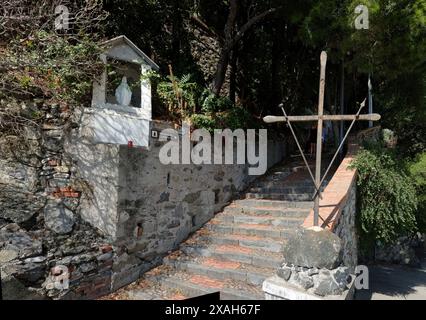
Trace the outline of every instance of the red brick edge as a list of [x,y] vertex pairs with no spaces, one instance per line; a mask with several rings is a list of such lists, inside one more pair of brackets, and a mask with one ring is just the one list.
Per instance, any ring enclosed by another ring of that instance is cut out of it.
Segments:
[[[320,206],[319,215],[320,227],[333,231],[337,225],[339,219],[347,200],[351,187],[356,180],[357,173],[355,169],[348,169],[359,148],[359,145],[351,141],[348,145],[348,150],[347,154],[340,165],[326,188],[322,194],[322,198],[320,201]],[[313,209],[303,223],[303,227],[309,228],[313,226],[314,212]]]

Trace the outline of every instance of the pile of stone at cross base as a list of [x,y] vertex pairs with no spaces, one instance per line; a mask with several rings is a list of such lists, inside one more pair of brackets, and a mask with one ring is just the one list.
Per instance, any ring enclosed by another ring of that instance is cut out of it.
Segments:
[[336,234],[318,227],[314,227],[308,229],[302,228],[298,229],[288,241],[284,248],[284,262],[277,272],[278,277],[284,280],[290,287],[294,287],[304,291],[310,295],[321,297],[332,296],[343,296],[349,289],[352,279],[351,275],[354,271],[350,267],[344,266],[342,258],[343,254],[342,241]]

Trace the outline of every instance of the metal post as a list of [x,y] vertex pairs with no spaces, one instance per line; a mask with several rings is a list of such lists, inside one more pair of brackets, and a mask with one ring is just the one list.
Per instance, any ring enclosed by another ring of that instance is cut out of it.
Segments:
[[[316,162],[316,178],[315,180],[316,186],[320,187],[321,177],[321,165],[322,143],[323,120],[324,108],[325,82],[327,58],[327,54],[324,50],[321,54],[321,67],[320,84],[319,91],[318,114],[318,118],[317,139]],[[320,191],[315,198],[314,213],[314,226],[319,226],[319,213]]]

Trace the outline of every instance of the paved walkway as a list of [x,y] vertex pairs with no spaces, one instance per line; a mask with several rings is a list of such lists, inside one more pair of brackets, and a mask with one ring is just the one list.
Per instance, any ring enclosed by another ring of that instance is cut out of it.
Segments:
[[178,300],[220,291],[222,299],[248,300],[265,298],[261,288],[264,280],[274,274],[282,262],[282,248],[289,234],[302,224],[313,206],[311,199],[314,190],[308,174],[302,163],[296,162],[276,167],[252,185],[241,199],[235,201],[180,246],[179,250],[166,257],[163,265],[146,273],[143,279],[105,298],[108,299],[151,300]]
[[356,292],[356,300],[426,300],[426,254],[425,252],[421,267],[417,269],[413,268],[398,266],[370,266],[370,290],[364,290]]

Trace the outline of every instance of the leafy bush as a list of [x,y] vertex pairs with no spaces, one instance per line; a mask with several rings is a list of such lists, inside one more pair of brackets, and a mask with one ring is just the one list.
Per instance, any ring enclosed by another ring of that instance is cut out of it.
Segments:
[[197,100],[197,96],[199,91],[199,87],[197,83],[192,81],[192,77],[189,73],[180,78],[173,76],[168,76],[166,80],[159,82],[157,87],[157,91],[160,97],[163,101],[168,107],[170,113],[176,117],[185,118],[195,109]]
[[218,96],[213,93],[209,90],[208,89],[203,92],[203,94],[201,98],[202,112],[205,113],[212,113],[225,111],[230,109],[234,106],[232,102],[228,97]]
[[423,232],[426,232],[426,151],[425,153],[420,154],[414,162],[409,165],[409,170],[416,187],[419,202],[419,206],[416,215],[417,220],[419,229]]
[[41,97],[55,100],[63,104],[72,104],[90,101],[90,95],[93,79],[103,71],[103,65],[99,58],[101,51],[97,43],[87,36],[83,35],[76,41],[71,41],[54,33],[43,31],[38,31],[24,41],[20,40],[12,40],[8,45],[0,65],[4,65],[7,71],[2,74],[0,82],[3,88],[0,93],[0,97],[18,96],[30,98]]
[[234,107],[223,115],[223,118],[224,126],[233,130],[241,128],[254,128],[254,124],[253,123],[251,114],[246,110],[240,107]]
[[192,124],[195,128],[202,128],[206,129],[210,132],[213,133],[214,129],[216,129],[217,125],[216,121],[212,116],[200,114],[194,114],[196,115],[192,115],[190,119]]
[[361,231],[363,243],[368,246],[378,241],[385,243],[389,243],[395,240],[399,236],[413,233],[417,231],[417,223],[415,214],[418,203],[415,187],[410,177],[405,170],[401,162],[397,160],[394,151],[386,149],[381,143],[370,144],[361,150],[352,164],[352,167],[358,168],[358,189],[360,200],[359,226]]

